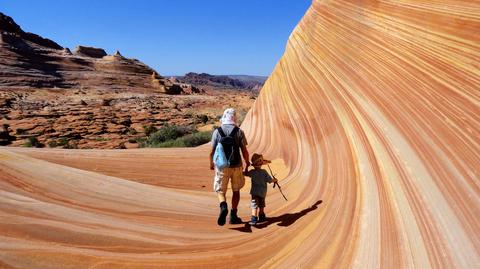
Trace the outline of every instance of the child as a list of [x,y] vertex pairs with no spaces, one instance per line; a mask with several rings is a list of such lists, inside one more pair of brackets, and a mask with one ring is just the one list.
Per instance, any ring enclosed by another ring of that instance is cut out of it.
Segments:
[[261,169],[261,166],[265,164],[271,163],[272,161],[264,160],[262,155],[254,153],[251,159],[251,164],[255,168],[249,171],[247,169],[243,174],[251,178],[251,189],[250,193],[252,196],[251,204],[252,210],[252,215],[251,220],[248,224],[255,226],[258,222],[262,222],[266,220],[266,216],[264,212],[265,203],[265,199],[267,191],[267,183],[277,182],[277,180],[272,178],[269,174],[265,169]]

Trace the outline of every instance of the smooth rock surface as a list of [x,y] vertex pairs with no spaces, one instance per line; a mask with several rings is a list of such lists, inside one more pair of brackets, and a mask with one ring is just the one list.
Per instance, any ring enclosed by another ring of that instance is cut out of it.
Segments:
[[[290,38],[285,54],[269,79],[243,125],[249,139],[251,152],[260,152],[275,160],[273,167],[289,200],[285,202],[276,189],[269,189],[266,211],[271,220],[257,229],[242,225],[216,226],[218,206],[211,184],[212,173],[208,168],[208,146],[192,149],[100,151],[52,150],[0,148],[0,267],[11,268],[478,268],[480,263],[480,180],[480,68],[480,3],[476,1],[326,1],[316,0]],[[239,208],[239,215],[245,220],[249,217],[248,179]]]

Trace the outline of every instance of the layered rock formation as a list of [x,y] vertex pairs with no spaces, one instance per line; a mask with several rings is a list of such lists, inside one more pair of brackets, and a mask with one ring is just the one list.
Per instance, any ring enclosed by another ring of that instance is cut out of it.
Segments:
[[477,1],[328,1],[316,0],[290,38],[286,51],[249,114],[244,126],[248,131],[252,149],[284,159],[292,171],[287,182],[287,190],[297,200],[285,208],[295,211],[322,199],[322,209],[285,237],[271,240],[271,245],[280,246],[263,266],[274,268],[476,268],[480,263],[480,222],[477,216],[480,209],[480,5]]
[[[145,135],[144,127],[152,126],[159,128],[166,124],[186,126],[191,129],[200,128],[213,123],[214,119],[222,112],[223,107],[239,99],[248,102],[236,102],[246,111],[253,102],[248,95],[238,96],[232,92],[217,96],[208,94],[192,85],[165,78],[146,65],[137,60],[126,58],[118,51],[108,56],[104,49],[91,47],[79,46],[72,52],[69,48],[64,48],[52,41],[24,31],[9,17],[0,13],[0,145],[18,146],[27,145],[28,139],[37,139],[43,146],[77,148],[113,148],[136,147],[135,140]],[[5,124],[9,126],[10,132],[1,127]],[[199,121],[207,116],[211,122]]]
[[144,91],[148,92],[155,91],[162,93],[173,94],[181,94],[181,88],[158,75],[152,78],[151,74],[155,72],[152,68],[135,59],[124,58],[119,52],[109,57],[104,49],[82,46],[78,46],[73,54],[68,48],[64,48],[52,41],[31,33],[26,33],[9,17],[0,12],[0,88],[10,87],[14,89],[25,88],[71,88],[94,89],[119,89],[131,91]]
[[199,87],[203,86],[207,86],[227,88],[240,89],[259,90],[263,86],[264,80],[257,76],[236,76],[239,78],[223,75],[212,75],[205,73],[197,74],[199,73],[190,72],[181,77],[177,77],[181,82],[195,85]]
[[[255,229],[246,225],[216,226],[218,204],[211,190],[211,176],[206,159],[209,148],[165,150],[101,151],[0,149],[0,266],[8,268],[259,268],[476,268],[480,262],[479,213],[480,209],[479,169],[480,165],[480,77],[478,61],[480,57],[480,3],[469,1],[326,1],[316,0],[290,38],[285,54],[266,84],[243,126],[249,138],[251,152],[263,152],[268,158],[284,158],[286,168],[277,160],[272,167],[289,199],[286,203],[276,189],[269,189],[266,208],[269,220]],[[239,208],[239,214],[244,219],[249,217],[248,179]]]

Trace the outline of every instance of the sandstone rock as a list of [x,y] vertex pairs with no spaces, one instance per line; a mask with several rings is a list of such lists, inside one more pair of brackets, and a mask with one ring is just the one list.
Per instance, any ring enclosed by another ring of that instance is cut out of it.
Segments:
[[3,124],[0,128],[0,146],[4,146],[10,144],[11,142],[16,140],[15,137],[10,135],[11,130],[10,129],[8,124]]
[[107,56],[107,54],[104,49],[91,47],[81,46],[77,46],[77,47],[74,52],[74,53],[78,55],[90,57],[95,58],[101,58],[105,56]]
[[126,142],[125,141],[124,146],[127,149],[132,149],[139,148],[139,144],[138,143],[134,143]]

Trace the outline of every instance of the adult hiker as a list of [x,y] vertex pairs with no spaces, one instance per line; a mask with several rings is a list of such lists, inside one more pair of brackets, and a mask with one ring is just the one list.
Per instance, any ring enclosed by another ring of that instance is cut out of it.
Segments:
[[[232,107],[225,110],[221,119],[221,127],[217,128],[213,133],[211,142],[212,148],[210,155],[210,169],[215,170],[214,185],[214,190],[217,194],[220,205],[220,211],[217,224],[221,226],[225,224],[228,213],[228,206],[226,200],[226,194],[229,181],[231,182],[231,187],[233,193],[231,203],[230,220],[230,224],[239,224],[243,222],[237,215],[237,209],[240,198],[240,189],[245,185],[245,179],[243,173],[243,168],[242,159],[240,155],[240,151],[246,164],[246,168],[250,167],[249,154],[247,147],[247,141],[244,132],[237,126],[236,117],[236,112]],[[222,169],[215,166],[213,158],[219,142],[222,146],[226,157],[228,161],[228,165]]]

